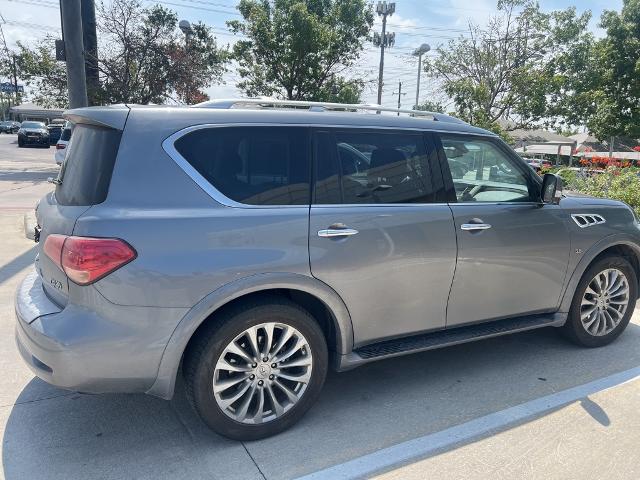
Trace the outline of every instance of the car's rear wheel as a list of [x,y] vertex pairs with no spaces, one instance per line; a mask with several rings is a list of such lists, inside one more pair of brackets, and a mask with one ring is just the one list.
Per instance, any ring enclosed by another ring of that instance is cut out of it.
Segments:
[[18,139],[18,147],[21,148],[24,146],[24,142],[20,139]]
[[305,310],[283,298],[274,297],[250,305],[238,306],[225,312],[199,335],[185,357],[184,368],[188,396],[196,410],[207,425],[219,434],[238,440],[255,440],[276,434],[288,428],[298,421],[317,399],[325,380],[327,368],[327,347],[322,331],[312,316]]
[[594,263],[584,274],[575,292],[568,319],[564,327],[564,331],[570,339],[581,346],[596,347],[607,345],[617,338],[626,328],[634,311],[637,295],[637,279],[635,271],[631,265],[625,258],[617,256],[607,256]]

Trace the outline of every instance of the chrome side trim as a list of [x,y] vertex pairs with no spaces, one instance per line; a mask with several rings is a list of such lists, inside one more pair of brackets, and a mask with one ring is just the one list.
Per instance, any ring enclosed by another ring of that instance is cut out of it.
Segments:
[[319,230],[317,233],[319,237],[328,238],[332,238],[346,236],[352,236],[358,234],[359,232],[358,230],[349,228],[331,228],[327,229]]
[[[162,148],[175,162],[204,192],[221,205],[229,207],[258,209],[271,208],[297,208],[302,207],[306,205],[253,205],[237,202],[229,198],[218,190],[201,175],[175,148],[175,142],[183,136],[193,131],[209,128],[221,128],[251,126],[290,127],[364,129],[413,131],[424,133],[434,132],[439,133],[454,133],[462,135],[467,133],[453,132],[449,130],[443,130],[419,128],[404,128],[383,126],[349,125],[318,123],[305,124],[301,123],[242,123],[214,124],[201,124],[189,126],[177,131],[165,139],[162,143]],[[361,204],[345,205],[347,204],[326,205],[332,207],[369,206],[433,205],[435,204],[415,204],[371,204],[367,205]],[[497,135],[491,134],[474,133],[471,135],[492,138]],[[319,205],[311,205],[316,207]]]
[[596,214],[571,214],[571,217],[576,224],[581,228],[587,228],[592,226],[606,223],[606,219],[602,215]]
[[492,225],[484,223],[472,223],[468,224],[462,224],[460,228],[464,231],[486,230],[492,228]]

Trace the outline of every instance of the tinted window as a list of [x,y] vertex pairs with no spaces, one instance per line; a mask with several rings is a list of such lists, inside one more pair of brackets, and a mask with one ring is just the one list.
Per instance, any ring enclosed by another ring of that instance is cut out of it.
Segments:
[[525,165],[517,165],[517,160],[509,156],[491,140],[480,139],[471,137],[440,135],[444,151],[455,188],[457,200],[461,202],[478,202],[531,201],[529,176],[525,172]]
[[285,127],[225,127],[200,129],[187,134],[175,142],[175,148],[209,183],[230,199],[242,203],[256,205],[304,205],[309,203],[310,195],[309,181],[310,173],[308,149],[308,132],[307,128]]
[[95,205],[103,202],[106,198],[121,137],[121,132],[111,129],[84,125],[80,124],[76,127],[62,166],[58,178],[62,183],[56,187],[56,198],[59,204],[66,205]]
[[41,122],[37,122],[25,121],[27,122],[22,122],[21,127],[24,128],[45,128],[45,124]]
[[316,163],[315,204],[396,203],[427,203],[434,201],[434,194],[431,183],[431,177],[422,134],[397,132],[393,133],[377,131],[339,131],[334,132],[317,132],[315,147]]
[[67,141],[69,141],[71,137],[72,129],[67,127],[63,129],[61,135],[60,140]]

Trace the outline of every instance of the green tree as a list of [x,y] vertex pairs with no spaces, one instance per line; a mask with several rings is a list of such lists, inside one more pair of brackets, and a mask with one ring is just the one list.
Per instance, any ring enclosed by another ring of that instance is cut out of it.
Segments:
[[[100,74],[100,88],[94,95],[102,104],[123,103],[164,103],[174,101],[188,103],[195,103],[208,99],[203,89],[220,80],[229,58],[229,50],[218,46],[210,28],[200,23],[194,24],[187,40],[177,27],[177,13],[157,5],[145,10],[139,0],[113,0],[108,3],[99,3],[97,10],[99,41],[98,67]],[[30,88],[30,100],[44,106],[67,107],[66,67],[64,63],[55,61],[53,38],[48,38],[31,47],[19,43],[17,52],[18,75]],[[0,65],[5,71],[8,67],[6,60]]]
[[591,82],[583,91],[583,95],[591,100],[582,112],[587,118],[587,125],[594,135],[600,139],[607,139],[612,136],[628,136],[632,138],[640,138],[640,0],[624,0],[621,12],[605,11],[601,17],[601,27],[606,30],[606,37],[598,42],[593,50],[590,70],[584,71],[583,75],[591,77]]
[[[42,106],[50,108],[63,108],[68,107],[66,69],[63,64],[55,60],[54,48],[55,40],[51,37],[46,37],[33,47],[29,47],[17,41],[17,51],[8,53],[15,55],[17,76],[31,91],[28,99]],[[6,52],[0,63],[0,68],[3,76],[13,78],[13,58],[7,57]]]
[[561,78],[555,76],[560,61],[554,61],[561,56],[569,56],[578,46],[589,42],[591,37],[585,30],[590,18],[589,11],[578,16],[574,8],[544,14],[533,0],[499,0],[498,5],[498,14],[490,20],[486,28],[470,23],[468,36],[462,36],[438,48],[438,55],[425,63],[425,71],[441,85],[444,93],[454,101],[456,115],[461,119],[504,135],[498,120],[509,120],[514,128],[528,127],[537,122],[547,122],[550,113],[549,96],[557,92],[562,92],[566,85]]
[[416,110],[420,110],[424,111],[440,113],[445,113],[445,107],[439,102],[426,101],[416,107]]
[[340,75],[358,58],[373,22],[372,7],[364,0],[241,0],[238,7],[243,19],[227,22],[233,32],[247,37],[235,43],[233,53],[239,67],[238,71],[243,80],[237,85],[249,96],[267,95],[296,100],[359,100],[363,84],[358,81],[348,81]]
[[193,31],[186,41],[177,28],[178,18],[176,13],[158,5],[145,10],[139,0],[113,0],[107,4],[101,3],[98,7],[98,30],[100,34],[100,52],[98,65],[101,73],[101,98],[104,103],[165,103],[168,99],[191,103],[206,98],[203,89],[220,80],[228,57],[226,50],[218,47],[209,27],[199,23],[192,27]]

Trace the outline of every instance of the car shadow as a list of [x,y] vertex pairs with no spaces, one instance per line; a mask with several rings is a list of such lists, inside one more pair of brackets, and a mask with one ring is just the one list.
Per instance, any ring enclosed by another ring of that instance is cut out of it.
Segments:
[[[174,399],[168,402],[142,395],[87,395],[63,392],[34,379],[25,386],[14,405],[6,408],[8,416],[2,442],[2,462],[5,478],[11,480],[36,477],[57,478],[83,478],[95,476],[102,478],[199,478],[206,475],[218,478],[295,478],[405,441],[432,433],[544,396],[614,374],[640,365],[640,326],[631,323],[624,335],[606,348],[582,349],[567,342],[552,328],[512,335],[373,363],[348,372],[330,374],[319,401],[295,427],[275,437],[243,444],[227,440],[210,432],[192,411],[185,397],[183,385],[179,381]],[[581,399],[581,405],[599,425],[608,427],[612,424],[608,413],[589,399]]]

